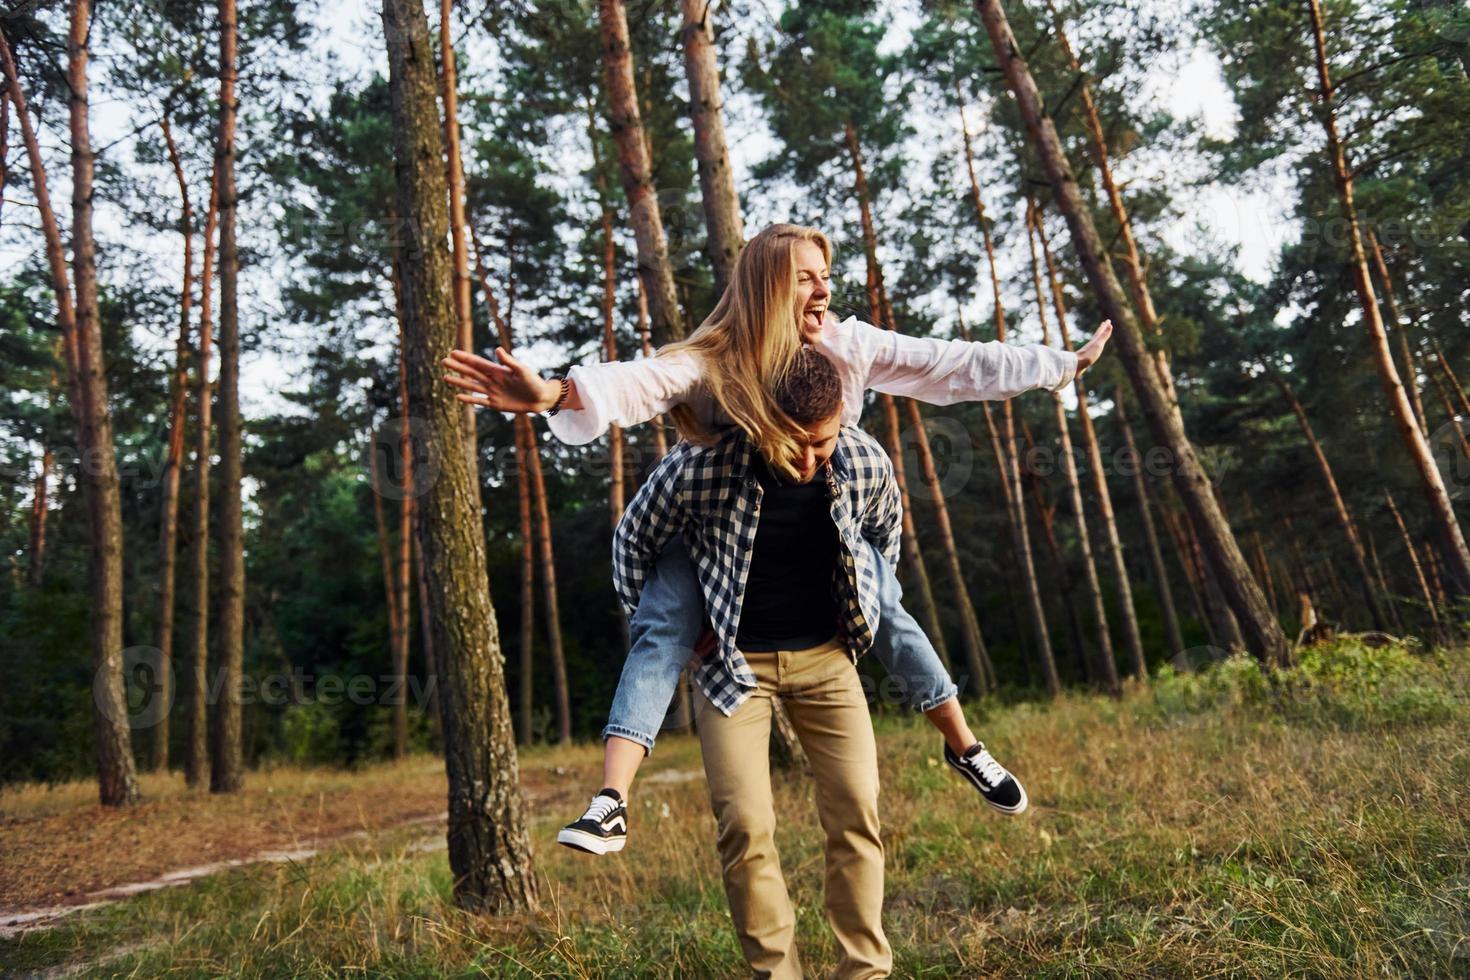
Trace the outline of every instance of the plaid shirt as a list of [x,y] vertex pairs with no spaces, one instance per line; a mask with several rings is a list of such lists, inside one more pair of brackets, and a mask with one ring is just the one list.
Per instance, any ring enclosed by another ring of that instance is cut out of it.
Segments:
[[[706,611],[718,639],[717,654],[699,665],[692,676],[712,703],[728,716],[756,689],[755,676],[735,645],[763,491],[750,469],[756,450],[740,430],[731,428],[712,446],[703,447],[681,442],[664,457],[629,504],[613,536],[614,585],[629,615],[635,610],[649,572],[674,534],[682,532],[705,597]],[[902,506],[890,460],[873,438],[855,427],[844,426],[824,472],[840,546],[832,584],[841,626],[854,662],[871,647],[879,606],[877,568],[864,539],[875,543],[890,565],[898,561]]]

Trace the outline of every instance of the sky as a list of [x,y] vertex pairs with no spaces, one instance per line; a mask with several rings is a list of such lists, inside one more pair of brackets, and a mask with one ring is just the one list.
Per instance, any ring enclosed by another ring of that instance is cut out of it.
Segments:
[[[1250,278],[1265,280],[1282,243],[1295,234],[1295,227],[1283,217],[1291,212],[1295,192],[1288,178],[1282,177],[1250,189],[1209,185],[1194,190],[1182,208],[1189,217],[1163,232],[1173,247],[1189,252],[1203,239],[1238,246],[1238,265]],[[332,73],[366,79],[374,71],[386,74],[377,4],[363,0],[345,0],[318,8],[312,63],[318,71],[333,61]],[[1146,97],[1159,100],[1176,116],[1200,118],[1210,135],[1228,136],[1234,124],[1234,106],[1213,55],[1201,48],[1156,70]],[[751,168],[773,150],[774,142],[751,99],[737,95],[728,99],[727,124],[732,163],[749,230],[785,218],[800,188],[765,186],[756,194]],[[244,355],[242,362],[242,405],[247,417],[286,409],[281,393],[302,368],[301,357],[288,346],[269,345]],[[100,242],[124,241],[147,257],[143,267],[169,282],[178,282],[181,266],[177,235],[156,235],[132,225],[118,209],[99,199],[95,227]],[[151,108],[98,97],[93,104],[93,143],[121,161],[133,160],[131,132]],[[258,265],[245,270],[242,291],[247,313],[268,321],[280,311],[275,288],[284,270]],[[11,221],[0,235],[0,263],[7,264],[41,251],[40,235]],[[1126,183],[1168,178],[1177,189],[1177,176],[1148,170],[1166,163],[1137,153],[1119,164],[1118,177]],[[559,154],[560,172],[547,173],[546,180],[573,187],[586,164],[585,151]],[[565,362],[565,350],[541,343],[524,353],[530,364],[549,370]],[[903,46],[914,19],[907,6],[897,6],[886,46]],[[52,175],[52,197],[62,211],[70,202],[64,167]],[[156,168],[157,191],[162,201],[177,193],[167,168]],[[165,358],[173,346],[171,335],[143,337],[142,343]],[[1002,275],[1019,273],[1022,256],[1016,253],[1001,256]],[[476,57],[486,55],[471,42],[463,71],[472,74]],[[968,312],[978,320],[989,303],[977,297]],[[928,163],[918,159],[912,169],[916,180],[924,180]],[[385,323],[380,326],[384,358],[392,341]],[[989,202],[992,210],[1017,204],[1002,200]],[[1039,333],[1028,337],[1023,323],[1020,340],[1039,341]],[[982,118],[979,107],[972,107],[971,120]],[[242,226],[242,239],[256,230]],[[11,215],[17,193],[9,193]],[[1066,248],[1057,243],[1065,262]]]

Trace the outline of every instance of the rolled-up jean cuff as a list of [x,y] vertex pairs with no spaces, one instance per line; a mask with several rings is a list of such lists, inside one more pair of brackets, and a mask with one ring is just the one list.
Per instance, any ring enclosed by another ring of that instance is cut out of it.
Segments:
[[614,735],[637,743],[645,747],[645,756],[651,756],[655,740],[654,736],[644,734],[623,726],[607,725],[602,732],[602,738],[604,743],[609,736]]
[[914,710],[919,713],[925,713],[957,697],[958,693],[957,685],[950,683],[947,689],[940,695],[928,700],[914,705]]

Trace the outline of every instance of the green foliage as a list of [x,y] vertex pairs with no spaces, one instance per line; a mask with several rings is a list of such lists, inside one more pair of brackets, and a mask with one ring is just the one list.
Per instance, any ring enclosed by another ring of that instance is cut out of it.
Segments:
[[1297,663],[1289,669],[1266,673],[1255,660],[1241,654],[1196,671],[1162,667],[1153,686],[1154,702],[1161,718],[1178,720],[1210,711],[1266,712],[1292,724],[1316,725],[1347,730],[1378,729],[1437,724],[1448,720],[1463,703],[1461,679],[1420,651],[1416,640],[1367,641],[1363,636],[1348,634],[1302,650]]

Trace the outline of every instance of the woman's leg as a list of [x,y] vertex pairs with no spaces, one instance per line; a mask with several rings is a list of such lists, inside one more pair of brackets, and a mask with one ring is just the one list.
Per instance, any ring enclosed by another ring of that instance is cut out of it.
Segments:
[[705,623],[703,594],[681,537],[676,537],[665,549],[650,574],[629,623],[630,646],[605,728],[604,784],[625,795],[644,756],[650,753],[677,688],[681,671],[690,658]]
[[953,752],[963,753],[978,741],[966,721],[957,696],[958,690],[926,634],[901,603],[902,589],[894,569],[871,542],[865,542],[872,550],[879,576],[880,620],[873,651],[898,689],[895,693],[903,704],[923,713],[941,734]]

